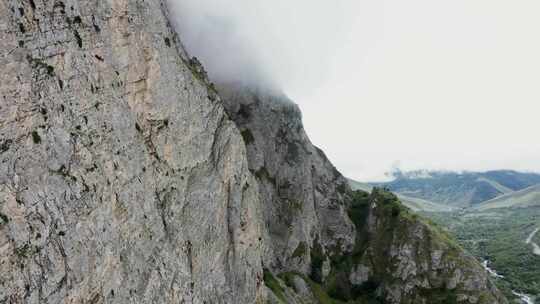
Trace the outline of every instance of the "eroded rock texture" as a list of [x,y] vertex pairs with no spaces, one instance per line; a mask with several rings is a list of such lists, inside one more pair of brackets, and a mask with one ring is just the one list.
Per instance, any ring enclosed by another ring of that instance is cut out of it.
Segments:
[[199,77],[198,70],[193,69],[166,18],[166,9],[162,2],[137,0],[83,1],[1,0],[0,5],[0,147],[0,211],[5,219],[0,228],[0,303],[250,303],[255,301],[262,278],[259,204],[256,183],[248,170],[243,142],[234,124],[228,120],[216,95]]
[[[247,145],[249,167],[258,180],[267,231],[268,244],[265,259],[265,266],[274,269],[286,269],[309,273],[311,269],[311,251],[314,246],[323,251],[342,252],[350,252],[354,244],[355,229],[347,214],[348,187],[346,180],[327,159],[323,152],[312,145],[303,128],[300,110],[294,103],[284,96],[269,92],[239,88],[232,86],[220,87],[220,92],[224,97],[226,108],[232,119],[236,122]],[[324,264],[330,262],[325,259]]]

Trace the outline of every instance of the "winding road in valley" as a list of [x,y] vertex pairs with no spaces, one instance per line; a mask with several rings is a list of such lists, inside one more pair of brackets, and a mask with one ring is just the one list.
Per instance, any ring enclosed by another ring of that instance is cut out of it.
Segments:
[[[538,232],[540,231],[540,227],[534,230],[527,238],[525,242],[527,243],[525,244],[531,244],[533,247],[533,253],[536,255],[540,255],[540,247],[537,243],[533,242],[533,239]],[[519,297],[524,304],[533,304],[534,302],[530,295],[514,291],[512,291],[513,294]],[[494,270],[489,267],[489,262],[490,261],[486,260],[482,263],[487,272],[492,276],[498,278],[504,278],[504,276],[500,275]]]
[[533,248],[533,253],[536,255],[540,255],[540,246],[534,242],[532,240],[538,231],[540,231],[540,228],[536,228],[528,237],[526,240],[527,245],[528,244],[532,244]]

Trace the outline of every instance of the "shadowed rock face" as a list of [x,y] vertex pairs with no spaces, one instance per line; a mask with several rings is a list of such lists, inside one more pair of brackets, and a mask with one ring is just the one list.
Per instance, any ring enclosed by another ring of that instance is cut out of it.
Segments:
[[265,256],[265,266],[274,269],[287,269],[309,274],[311,270],[311,253],[313,246],[321,247],[324,252],[351,252],[354,244],[355,229],[347,215],[348,189],[347,182],[327,159],[323,152],[312,145],[303,128],[300,111],[296,105],[284,96],[259,90],[242,89],[234,87],[221,87],[219,90],[223,97],[225,106],[230,116],[238,125],[247,147],[249,167],[256,177],[258,182],[268,235]]
[[[7,0],[0,2],[0,252],[0,303],[262,303],[266,302],[319,303],[321,296],[348,299],[359,289],[364,297],[382,298],[389,303],[411,303],[411,298],[429,302],[434,298],[428,291],[450,283],[449,278],[433,274],[440,285],[412,280],[407,290],[398,285],[423,272],[424,255],[417,254],[430,230],[418,237],[418,220],[405,221],[395,232],[406,231],[401,238],[389,238],[385,227],[391,217],[375,207],[361,217],[353,211],[362,203],[321,151],[312,146],[303,129],[299,109],[284,97],[266,92],[227,87],[219,90],[226,99],[222,100],[197,60],[189,58],[168,22],[165,2],[136,0],[80,1]],[[490,287],[484,273],[462,269],[459,260],[475,269],[475,261],[461,256],[455,265],[463,273],[450,281],[469,289],[461,299],[472,303],[476,294],[500,303],[496,289]],[[380,263],[370,264],[364,259],[389,254],[394,257],[382,260],[388,267]],[[427,250],[430,265],[438,261],[439,251]],[[364,285],[380,278],[374,293]],[[441,240],[441,258],[443,262],[447,241]],[[331,282],[339,282],[340,289],[331,289]]]

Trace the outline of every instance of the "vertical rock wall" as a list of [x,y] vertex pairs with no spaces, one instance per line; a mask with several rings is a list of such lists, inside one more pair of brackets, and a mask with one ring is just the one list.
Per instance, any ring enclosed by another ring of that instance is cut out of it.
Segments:
[[[311,272],[312,252],[314,248],[328,254],[332,252],[350,252],[354,244],[355,229],[347,214],[348,189],[347,182],[328,160],[322,151],[312,145],[303,128],[300,110],[294,103],[284,96],[262,90],[243,88],[232,86],[221,86],[220,91],[224,98],[225,106],[231,118],[236,122],[247,145],[249,166],[259,182],[268,241],[265,254],[265,266],[273,269],[298,271],[307,274]],[[323,260],[322,263],[328,266],[329,260]]]
[[0,303],[253,303],[262,282],[259,202],[257,186],[248,170],[245,147],[237,129],[226,116],[216,95],[189,61],[167,19],[167,11],[162,1],[124,0],[88,1],[2,0],[0,4],[0,210]]

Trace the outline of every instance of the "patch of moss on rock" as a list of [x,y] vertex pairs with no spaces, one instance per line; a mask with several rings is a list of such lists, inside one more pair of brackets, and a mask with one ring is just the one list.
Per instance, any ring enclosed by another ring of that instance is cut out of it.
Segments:
[[9,219],[8,216],[0,212],[0,226],[4,225],[8,223],[9,223]]
[[248,145],[254,142],[255,140],[255,139],[252,133],[249,129],[246,129],[241,132],[241,135],[246,145]]
[[313,295],[318,304],[344,304],[345,302],[332,298],[321,285],[308,278],[305,279],[308,284]]
[[36,144],[42,143],[41,142],[41,138],[38,132],[36,131],[32,131],[31,135],[32,135],[33,142]]
[[276,181],[274,177],[272,177],[266,168],[267,167],[261,167],[260,169],[254,172],[254,174],[259,180],[263,180],[265,179],[269,181],[274,184],[276,183]]
[[24,259],[28,258],[32,256],[40,251],[39,247],[35,246],[32,246],[28,244],[26,244],[24,245],[19,247],[15,249],[15,253],[19,258]]
[[274,294],[278,299],[284,303],[287,303],[285,292],[279,281],[273,275],[270,270],[266,269],[264,269],[263,276],[265,284]]
[[292,258],[301,257],[302,257],[306,254],[307,248],[305,242],[300,242],[296,249],[295,250],[292,255]]
[[313,247],[312,247],[310,252],[311,262],[311,269],[310,278],[314,281],[318,283],[322,283],[323,280],[322,269],[323,264],[326,258],[324,254],[322,246],[319,243],[317,239],[313,242]]
[[302,209],[303,204],[300,201],[292,199],[293,200],[288,200],[288,202],[289,206],[292,211],[300,212]]

